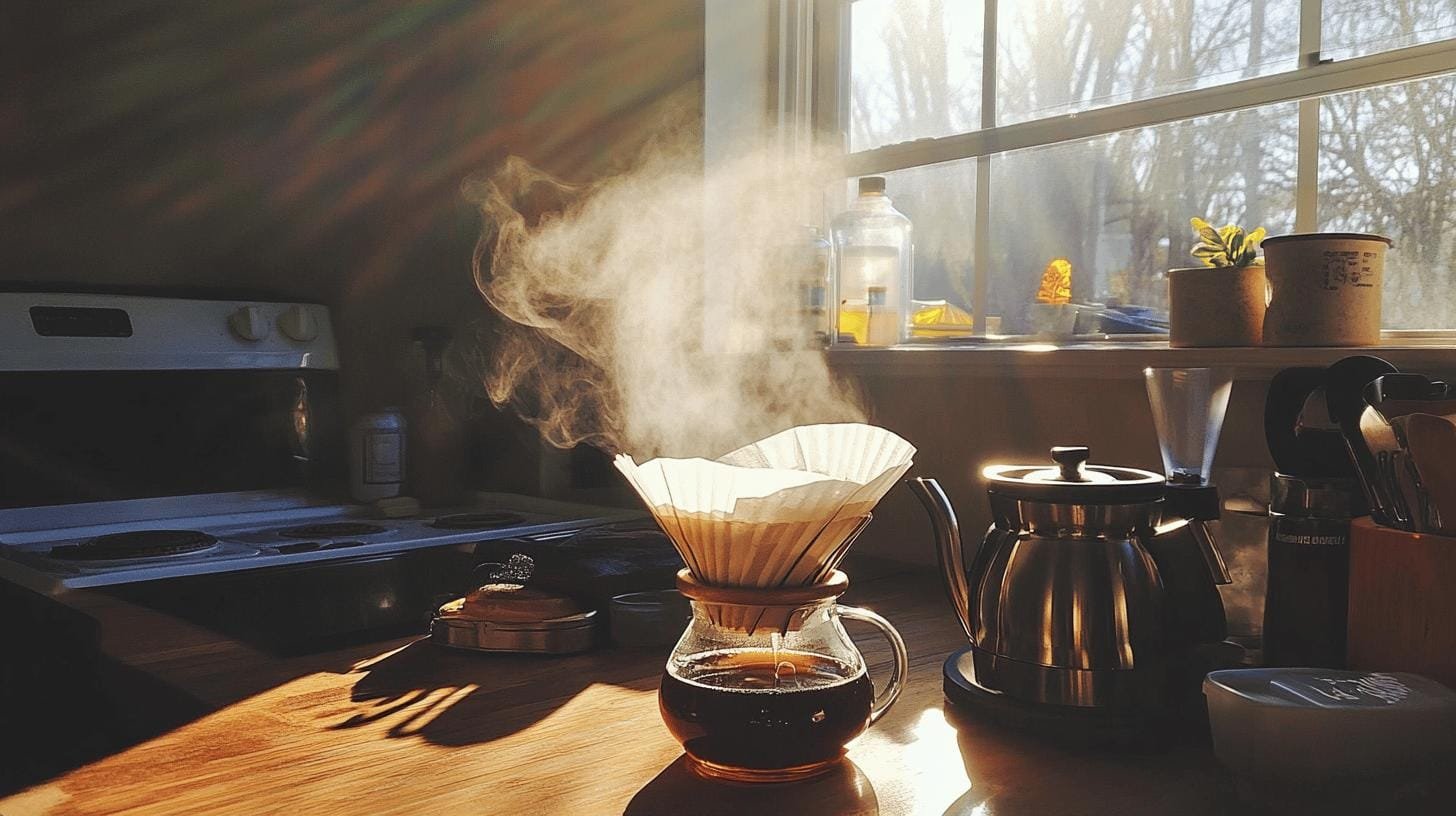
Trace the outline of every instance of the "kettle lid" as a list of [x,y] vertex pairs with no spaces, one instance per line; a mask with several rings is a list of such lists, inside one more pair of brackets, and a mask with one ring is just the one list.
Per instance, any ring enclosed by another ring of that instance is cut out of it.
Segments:
[[1156,501],[1164,495],[1165,479],[1161,474],[1133,468],[1087,464],[1091,452],[1087,446],[1059,446],[1051,448],[1051,458],[1056,466],[1048,468],[1043,465],[991,465],[982,470],[991,492],[1038,501],[1073,504],[1134,504]]

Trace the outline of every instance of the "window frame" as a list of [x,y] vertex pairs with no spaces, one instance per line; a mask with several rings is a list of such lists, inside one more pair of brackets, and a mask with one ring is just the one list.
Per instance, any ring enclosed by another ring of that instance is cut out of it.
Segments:
[[[1060,144],[1211,115],[1283,103],[1298,104],[1295,231],[1312,232],[1318,229],[1319,112],[1322,97],[1373,87],[1456,73],[1456,39],[1448,39],[1339,60],[1322,55],[1323,0],[1300,0],[1299,60],[1292,70],[1217,85],[1003,125],[996,125],[997,20],[1000,0],[983,0],[981,118],[979,130],[892,144],[856,152],[849,152],[850,6],[856,0],[781,0],[777,29],[779,59],[775,78],[780,89],[777,119],[799,140],[809,131],[817,148],[840,155],[849,177],[878,174],[958,160],[976,161],[976,198],[972,230],[972,305],[976,336],[985,335],[990,258],[991,157],[1011,151]],[[806,107],[798,95],[793,106],[785,104],[784,87],[813,88],[813,98]]]

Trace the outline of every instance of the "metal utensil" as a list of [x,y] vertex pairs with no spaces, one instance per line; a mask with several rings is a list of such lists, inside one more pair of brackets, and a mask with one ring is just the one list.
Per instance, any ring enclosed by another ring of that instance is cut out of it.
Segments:
[[1456,419],[1425,414],[1413,414],[1403,418],[1404,431],[1408,452],[1426,492],[1428,501],[1433,510],[1432,529],[1448,534],[1456,534]]
[[1456,414],[1456,400],[1446,399],[1449,389],[1446,383],[1432,380],[1420,374],[1396,373],[1379,376],[1366,385],[1362,393],[1368,407],[1362,418],[1361,431],[1372,451],[1377,451],[1380,483],[1375,487],[1389,503],[1386,519],[1375,518],[1378,523],[1413,532],[1430,532],[1439,529],[1439,509],[1433,505],[1430,488],[1415,461],[1406,428],[1408,417],[1417,414]]
[[1366,355],[1355,355],[1338,360],[1326,370],[1325,389],[1326,401],[1330,416],[1338,425],[1374,518],[1377,522],[1391,526],[1397,524],[1409,524],[1409,518],[1400,518],[1394,495],[1390,495],[1390,486],[1384,479],[1381,467],[1362,430],[1362,421],[1369,407],[1363,396],[1367,385],[1377,378],[1398,372],[1395,366],[1382,359]]
[[1378,411],[1367,407],[1360,417],[1359,432],[1365,447],[1371,457],[1369,470],[1363,467],[1356,471],[1371,509],[1372,520],[1381,525],[1409,531],[1413,525],[1408,514],[1402,512],[1398,489],[1390,479],[1389,461],[1392,454],[1401,452],[1400,444],[1393,429]]

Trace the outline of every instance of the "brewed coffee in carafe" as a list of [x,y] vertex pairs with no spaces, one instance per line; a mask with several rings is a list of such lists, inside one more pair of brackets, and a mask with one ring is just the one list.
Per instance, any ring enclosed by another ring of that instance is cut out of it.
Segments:
[[697,655],[665,669],[660,688],[660,709],[669,730],[694,758],[721,766],[757,769],[794,768],[814,765],[838,759],[845,745],[867,728],[874,695],[872,685],[862,666],[852,665],[818,653],[740,649],[729,649]]
[[[659,689],[659,710],[670,732],[682,744],[691,769],[703,776],[743,782],[784,782],[807,778],[830,771],[844,754],[846,745],[881,717],[898,696],[908,660],[902,639],[889,623],[871,611],[835,603],[849,583],[843,572],[834,571],[821,583],[799,587],[773,588],[716,587],[705,585],[684,569],[678,576],[678,588],[692,601],[693,619],[667,661]],[[895,662],[882,692],[876,696],[862,656],[840,622],[847,619],[868,623],[879,629],[891,647]]]

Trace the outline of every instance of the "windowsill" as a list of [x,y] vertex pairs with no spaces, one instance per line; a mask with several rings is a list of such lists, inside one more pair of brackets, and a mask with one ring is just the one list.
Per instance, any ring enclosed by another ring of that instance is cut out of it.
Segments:
[[1381,345],[1364,347],[1284,347],[1170,348],[1166,340],[1106,341],[1082,341],[1060,345],[1050,342],[965,342],[921,343],[885,348],[834,347],[827,353],[832,366],[842,372],[872,375],[931,377],[945,374],[1006,377],[1140,378],[1143,367],[1229,367],[1240,379],[1265,379],[1279,370],[1295,366],[1326,365],[1353,354],[1370,354],[1387,360],[1405,371],[1456,371],[1456,333],[1423,333],[1406,336],[1400,333],[1387,337]]

